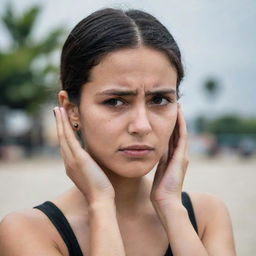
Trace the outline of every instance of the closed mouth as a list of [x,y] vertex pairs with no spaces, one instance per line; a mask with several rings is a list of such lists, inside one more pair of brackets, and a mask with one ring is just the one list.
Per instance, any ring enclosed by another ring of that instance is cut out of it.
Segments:
[[128,146],[120,149],[122,151],[143,151],[147,150],[146,151],[150,150],[154,150],[154,148],[147,145],[130,145],[132,146]]

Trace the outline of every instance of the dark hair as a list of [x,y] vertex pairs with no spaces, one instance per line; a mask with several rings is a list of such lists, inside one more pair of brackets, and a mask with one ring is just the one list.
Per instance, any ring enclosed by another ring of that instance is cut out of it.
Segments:
[[71,101],[78,103],[80,99],[81,86],[90,80],[90,71],[93,66],[97,65],[104,56],[109,53],[124,48],[136,48],[142,45],[165,52],[168,56],[172,65],[177,70],[177,94],[179,97],[178,89],[181,81],[184,75],[180,52],[177,44],[170,32],[153,16],[145,12],[138,10],[131,10],[125,11],[118,9],[106,8],[97,11],[80,21],[70,33],[63,47],[61,57],[61,72],[60,77],[62,85],[62,89],[67,91]]

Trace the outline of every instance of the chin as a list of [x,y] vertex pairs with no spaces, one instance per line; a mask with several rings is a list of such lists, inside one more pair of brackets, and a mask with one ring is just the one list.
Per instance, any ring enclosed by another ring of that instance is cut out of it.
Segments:
[[115,174],[121,177],[132,178],[137,178],[142,177],[146,175],[153,170],[153,169],[158,162],[159,161],[158,157],[154,157],[146,159],[129,160],[118,157],[112,156],[114,157],[108,157],[110,156],[98,158],[97,155],[103,155],[102,153],[100,154],[93,154],[91,151],[90,153],[94,159],[104,171],[107,175]]
[[151,171],[152,171],[157,162],[152,162],[148,163],[142,162],[132,162],[132,163],[120,165],[119,166],[117,165],[110,166],[107,168],[110,172],[114,173],[119,176],[129,178],[137,178],[142,177],[146,175]]

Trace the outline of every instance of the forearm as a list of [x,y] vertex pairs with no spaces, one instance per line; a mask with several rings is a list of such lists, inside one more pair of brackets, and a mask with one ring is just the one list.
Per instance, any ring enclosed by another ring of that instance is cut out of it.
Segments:
[[100,256],[104,255],[113,256],[124,256],[125,252],[123,243],[117,220],[116,215],[116,209],[114,201],[100,202],[94,203],[90,205],[89,212],[90,239],[90,256]]
[[189,216],[185,207],[181,204],[177,204],[176,206],[172,205],[171,207],[168,207],[161,211],[161,220],[167,233],[171,248],[174,256],[209,256],[205,248],[193,227],[190,221]]

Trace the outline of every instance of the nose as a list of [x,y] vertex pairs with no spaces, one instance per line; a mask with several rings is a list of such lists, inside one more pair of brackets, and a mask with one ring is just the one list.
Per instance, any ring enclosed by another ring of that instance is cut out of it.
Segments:
[[128,126],[128,133],[132,135],[144,136],[150,133],[152,129],[148,116],[147,110],[146,110],[145,106],[139,106],[134,109],[131,114],[131,119]]

